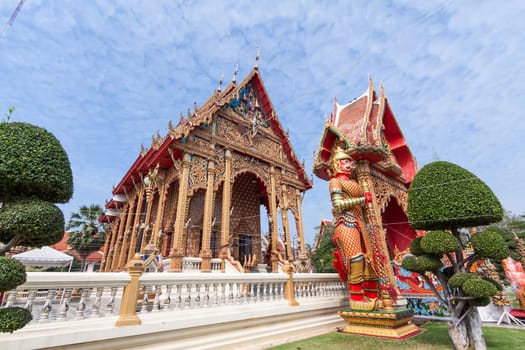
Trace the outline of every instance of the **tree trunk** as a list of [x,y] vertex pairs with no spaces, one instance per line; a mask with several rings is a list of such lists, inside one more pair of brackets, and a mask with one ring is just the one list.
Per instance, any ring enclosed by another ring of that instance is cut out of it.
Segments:
[[486,345],[484,335],[482,329],[482,323],[477,307],[472,307],[469,313],[466,317],[466,324],[469,338],[470,342],[474,349],[479,350],[486,350]]
[[456,325],[457,319],[453,318],[451,322],[448,324],[448,328],[449,336],[453,343],[456,350],[466,350],[473,349],[470,344],[467,329],[465,322],[462,322]]
[[22,237],[20,234],[17,234],[5,245],[0,250],[0,256],[5,256],[7,252],[9,252],[11,248],[17,244],[21,241]]

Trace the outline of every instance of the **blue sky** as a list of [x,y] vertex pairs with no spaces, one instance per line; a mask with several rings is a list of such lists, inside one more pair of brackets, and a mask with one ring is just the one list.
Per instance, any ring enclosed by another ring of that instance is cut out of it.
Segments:
[[[319,143],[325,116],[332,111],[334,96],[341,103],[352,100],[366,89],[370,73],[377,88],[382,82],[399,124],[420,167],[437,159],[453,162],[474,173],[491,187],[506,209],[516,214],[525,214],[525,187],[522,180],[525,169],[523,106],[525,86],[525,3],[518,1],[259,1],[48,1],[26,0],[16,19],[0,40],[0,114],[7,113],[10,106],[17,106],[12,120],[32,123],[48,129],[59,139],[70,157],[74,176],[74,198],[62,206],[66,219],[82,205],[103,204],[111,197],[112,186],[117,184],[139,154],[141,144],[150,147],[152,134],[166,135],[168,120],[177,121],[180,113],[204,102],[217,86],[221,73],[229,81],[238,63],[240,80],[252,69],[258,45],[261,47],[260,71],[270,97],[283,126],[289,129],[292,144],[300,160],[305,159],[307,173],[312,174],[313,154]],[[331,217],[326,183],[315,177],[314,187],[304,198],[303,214],[306,239],[312,243],[319,220]],[[4,29],[19,0],[2,0],[0,4],[0,31]]]

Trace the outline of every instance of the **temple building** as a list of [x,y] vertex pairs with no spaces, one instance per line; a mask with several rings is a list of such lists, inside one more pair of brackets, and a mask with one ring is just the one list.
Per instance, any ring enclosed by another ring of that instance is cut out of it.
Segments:
[[369,226],[375,228],[379,237],[375,250],[387,258],[380,274],[392,287],[396,284],[391,263],[402,251],[406,252],[412,239],[417,236],[417,232],[409,226],[406,212],[409,186],[417,170],[417,164],[398,125],[382,86],[378,95],[370,77],[369,86],[361,96],[346,104],[340,105],[335,101],[334,111],[326,121],[319,147],[314,160],[314,174],[320,178],[329,181],[330,177],[328,173],[330,157],[334,148],[341,147],[357,162],[357,181],[371,192],[373,197],[373,211],[368,214]]
[[[297,160],[287,133],[280,122],[263,83],[256,61],[255,66],[241,83],[237,84],[237,68],[230,84],[222,90],[221,84],[199,109],[195,103],[194,108],[186,117],[181,116],[176,126],[169,122],[167,135],[162,136],[157,132],[148,149],[142,148],[136,160],[112,192],[112,199],[106,203],[106,212],[103,219],[111,222],[104,251],[101,271],[121,271],[136,253],[146,256],[156,254],[170,272],[182,272],[188,262],[196,263],[199,271],[224,270],[226,265],[245,273],[265,264],[269,271],[277,272],[280,264],[289,261],[299,262],[306,260],[305,246],[301,210],[303,194],[313,186],[304,170],[304,163]],[[268,238],[264,235],[267,226]]]

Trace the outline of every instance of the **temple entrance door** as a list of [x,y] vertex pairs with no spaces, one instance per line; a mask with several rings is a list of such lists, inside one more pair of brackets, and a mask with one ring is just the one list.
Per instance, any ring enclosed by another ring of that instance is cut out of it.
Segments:
[[239,262],[241,262],[241,264],[245,264],[245,262],[250,260],[251,255],[251,246],[252,240],[250,236],[246,235],[239,235]]
[[205,189],[198,189],[192,196],[189,205],[188,217],[185,224],[185,252],[185,256],[190,257],[198,257],[200,254],[202,241],[203,219],[205,196]]
[[248,268],[252,268],[261,263],[261,206],[267,206],[268,202],[268,195],[266,186],[262,180],[254,174],[249,172],[244,172],[235,176],[232,188],[232,196],[230,212],[231,255],[242,264],[249,261],[253,264]]

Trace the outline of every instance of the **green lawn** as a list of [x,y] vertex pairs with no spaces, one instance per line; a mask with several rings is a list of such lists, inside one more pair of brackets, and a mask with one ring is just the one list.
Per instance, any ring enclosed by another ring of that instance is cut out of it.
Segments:
[[[423,350],[430,350],[453,349],[452,343],[448,335],[447,323],[435,322],[425,324],[420,327],[425,331],[420,334],[407,340],[394,340],[339,333],[335,332],[291,343],[285,344],[270,348],[273,350],[303,350],[318,349],[329,350],[344,349],[359,350],[378,349]],[[488,350],[517,350],[525,348],[525,329],[511,329],[503,327],[483,327],[486,342]]]

